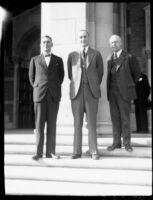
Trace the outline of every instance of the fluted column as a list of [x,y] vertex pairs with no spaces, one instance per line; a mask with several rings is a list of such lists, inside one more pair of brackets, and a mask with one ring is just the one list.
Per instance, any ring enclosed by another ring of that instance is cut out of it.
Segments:
[[[145,12],[145,17],[146,33],[146,50],[145,50],[147,61],[147,73],[150,86],[151,86],[151,25],[150,21],[151,23],[150,19],[151,21],[150,16],[150,5],[149,5],[144,8]],[[152,128],[152,112],[151,108],[148,112],[148,117],[149,127],[150,132]],[[149,99],[151,99],[151,95],[150,93]]]
[[[111,56],[111,52],[109,44],[109,39],[112,34],[120,34],[121,26],[121,24],[119,20],[120,12],[120,4],[118,3],[87,3],[87,27],[89,31],[90,37],[90,42],[92,46],[100,51],[102,55],[104,64],[104,74],[103,79],[101,85],[101,90],[102,96],[99,101],[99,106],[97,118],[97,127],[99,128],[99,132],[103,132],[103,130],[102,126],[107,125],[111,125],[110,113],[109,106],[107,98],[106,87],[107,66],[107,59],[110,54]],[[123,27],[123,22],[122,25]]]
[[18,94],[19,96],[18,89],[18,71],[20,60],[21,59],[17,56],[13,56],[12,59],[14,66],[14,94],[13,109],[13,116],[14,124],[14,128],[17,128],[18,126],[18,99],[19,101],[18,97],[19,99]]

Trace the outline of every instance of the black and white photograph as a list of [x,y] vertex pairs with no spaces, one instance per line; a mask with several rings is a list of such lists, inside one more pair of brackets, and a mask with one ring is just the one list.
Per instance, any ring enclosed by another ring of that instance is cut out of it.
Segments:
[[1,46],[0,50],[3,61],[3,83],[4,99],[0,107],[4,120],[4,196],[37,196],[104,197],[133,197],[140,197],[141,200],[146,197],[151,198],[152,194],[152,107],[151,62],[151,3],[146,1],[142,2],[45,2],[7,1],[0,4],[0,40]]

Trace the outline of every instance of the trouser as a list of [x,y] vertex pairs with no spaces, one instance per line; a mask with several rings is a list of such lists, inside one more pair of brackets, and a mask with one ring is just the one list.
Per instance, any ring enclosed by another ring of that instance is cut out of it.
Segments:
[[96,122],[98,107],[98,99],[93,96],[92,94],[88,83],[82,83],[79,90],[78,94],[77,94],[76,98],[71,101],[72,111],[74,118],[74,133],[73,152],[75,154],[81,154],[82,152],[82,130],[84,113],[86,113],[88,125],[88,138],[89,150],[91,154],[96,153],[97,153],[97,141],[96,126]]
[[138,104],[140,103],[136,104],[135,105],[135,109],[136,123],[137,131],[148,131],[148,121],[147,112],[146,105],[142,103]]
[[40,102],[34,102],[35,117],[36,135],[36,143],[37,151],[36,149],[37,155],[42,156],[43,152],[44,137],[44,133],[45,121],[47,125],[46,134],[46,154],[55,153],[56,134],[56,123],[58,110],[59,106],[59,102],[54,101],[49,91],[47,91],[45,98]]
[[123,137],[123,143],[126,147],[126,145],[130,145],[131,141],[130,126],[130,112],[131,102],[129,101],[125,101],[122,97],[117,86],[113,86],[115,87],[111,87],[110,92],[110,102],[109,100],[110,107],[110,111],[112,123],[113,129],[113,144],[117,145],[119,144],[120,146],[121,142],[121,133]]

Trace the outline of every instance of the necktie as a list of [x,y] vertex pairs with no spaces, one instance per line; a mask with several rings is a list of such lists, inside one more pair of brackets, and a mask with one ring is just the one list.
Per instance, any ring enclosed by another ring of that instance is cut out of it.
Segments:
[[117,54],[118,53],[114,52],[114,57],[112,58],[117,59]]
[[86,55],[85,48],[83,48],[83,57],[84,59]]

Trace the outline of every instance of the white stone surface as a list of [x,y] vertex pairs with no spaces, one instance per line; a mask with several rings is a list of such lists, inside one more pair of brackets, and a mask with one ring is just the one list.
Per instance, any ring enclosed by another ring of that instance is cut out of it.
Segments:
[[117,169],[119,170],[107,169],[97,169],[89,168],[88,170],[85,168],[70,168],[50,167],[46,167],[44,171],[44,167],[37,167],[33,168],[32,166],[5,166],[4,168],[5,178],[16,178],[23,179],[28,180],[26,179],[34,180],[38,180],[59,181],[74,182],[85,183],[114,184],[132,185],[143,186],[151,186],[152,184],[152,172],[150,171],[128,170],[123,170]]
[[6,187],[5,188],[6,194],[17,195],[47,195],[78,196],[130,196],[148,196],[152,195],[152,187],[148,186],[141,186],[127,185],[99,184],[83,183],[67,182],[47,181],[22,180],[14,180],[9,179],[5,180],[5,182]]
[[120,169],[125,170],[123,169],[130,170],[143,170],[152,171],[152,160],[150,159],[145,158],[123,157],[103,157],[99,160],[96,161],[87,156],[83,156],[82,158],[74,160],[71,159],[70,156],[61,156],[61,159],[50,159],[43,157],[45,158],[38,160],[40,161],[35,161],[33,160],[31,155],[25,155],[7,154],[6,153],[4,163],[5,161],[5,165],[10,166],[35,166],[53,167],[76,168],[95,169],[113,169],[117,170]]
[[41,5],[42,10],[41,8],[42,19],[46,19],[50,20],[55,19],[66,19],[64,20],[71,18],[85,18],[86,16],[86,11],[85,13],[86,7],[86,3],[64,3],[42,2]]

